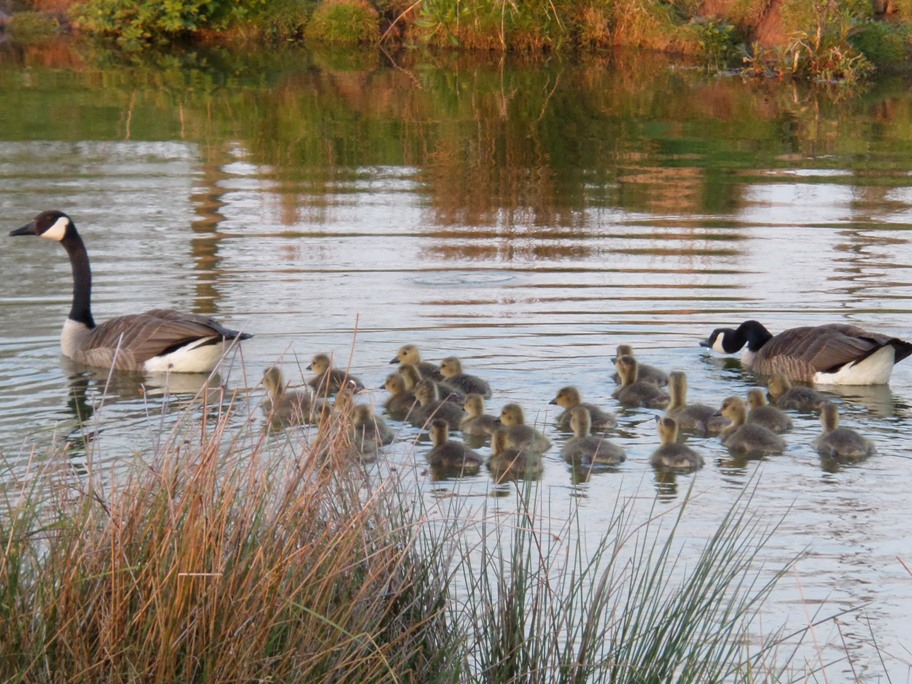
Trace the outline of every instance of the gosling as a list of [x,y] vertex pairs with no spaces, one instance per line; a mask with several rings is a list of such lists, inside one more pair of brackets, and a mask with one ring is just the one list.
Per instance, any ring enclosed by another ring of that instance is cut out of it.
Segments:
[[432,419],[429,430],[433,446],[426,456],[427,460],[432,467],[436,469],[450,471],[457,471],[461,474],[476,474],[484,462],[483,457],[463,444],[449,439],[449,428],[445,420],[439,419]]
[[499,421],[497,417],[490,415],[484,413],[485,409],[484,398],[479,394],[475,393],[471,393],[466,396],[464,408],[467,414],[460,424],[460,428],[464,436],[471,437],[489,437],[499,426]]
[[395,433],[383,419],[375,414],[372,407],[367,404],[359,404],[354,406],[351,426],[356,438],[373,440],[381,445],[389,445],[395,440]]
[[466,414],[461,407],[453,403],[440,400],[436,384],[431,379],[422,379],[415,387],[415,395],[419,405],[408,417],[409,422],[416,427],[423,427],[428,424],[430,420],[437,418],[444,420],[449,428],[454,430],[458,428]]
[[442,361],[439,369],[446,383],[461,391],[463,394],[476,393],[487,399],[492,397],[490,385],[484,380],[476,376],[464,373],[461,362],[457,357],[451,356],[446,358]]
[[313,357],[307,368],[316,374],[308,383],[319,396],[334,394],[344,387],[350,388],[354,391],[360,391],[364,389],[364,385],[359,379],[340,369],[333,368],[330,356],[321,352]]
[[[267,392],[267,396],[262,403],[262,407],[265,413],[278,423],[291,424],[313,422],[315,409],[315,403],[310,391],[305,388],[299,389],[289,389],[280,368],[276,366],[272,366],[264,371],[263,384]],[[323,402],[317,402],[322,407]]]
[[776,433],[783,433],[793,429],[793,422],[788,415],[776,407],[767,404],[765,393],[760,389],[755,388],[748,391],[748,403],[749,411],[747,417],[747,423],[758,424]]
[[833,459],[840,462],[848,463],[861,461],[875,454],[876,450],[873,442],[865,438],[853,430],[839,426],[839,414],[836,406],[832,403],[827,401],[821,406],[820,415],[823,431],[814,441],[815,448],[822,457]]
[[616,366],[621,378],[621,386],[611,395],[627,407],[643,407],[664,409],[670,403],[670,397],[655,385],[638,379],[638,364],[634,357],[625,355],[617,358]]
[[[651,455],[650,462],[654,468],[686,472],[700,469],[704,464],[704,458],[693,449],[683,444],[677,443],[678,429],[677,421],[672,417],[668,415],[656,418],[657,429],[662,445]],[[672,377],[669,382],[673,382]]]
[[571,418],[570,422],[574,435],[562,448],[561,455],[567,463],[588,467],[597,466],[616,466],[625,461],[626,457],[622,448],[604,438],[596,436],[590,434],[591,426],[591,419],[589,411],[585,406],[579,405],[569,411]]
[[390,395],[384,403],[384,408],[394,419],[401,420],[406,419],[409,414],[417,404],[417,400],[413,392],[406,389],[405,379],[399,373],[392,373],[387,376],[383,387],[388,391]]
[[615,427],[617,423],[616,417],[611,413],[603,410],[593,404],[582,402],[579,390],[573,386],[567,386],[560,389],[549,404],[559,406],[565,410],[556,418],[560,431],[574,431],[571,424],[572,418],[572,411],[575,407],[582,406],[588,410],[590,416],[591,428],[601,430]]
[[[669,378],[668,374],[654,366],[643,364],[639,364],[639,379],[656,385],[660,387],[666,386],[669,382]],[[616,365],[617,359],[623,356],[629,356],[634,357],[634,353],[632,347],[627,344],[622,344],[617,346],[616,355],[611,360]],[[613,376],[614,383],[621,384],[621,375],[616,371]]]
[[676,424],[676,429],[694,431],[704,434],[718,434],[725,425],[713,420],[717,412],[715,408],[702,404],[688,404],[686,400],[688,386],[686,374],[681,371],[674,371],[669,374],[669,386],[670,402],[666,412],[669,417],[673,418]]
[[441,381],[443,378],[437,365],[422,360],[419,348],[413,344],[407,344],[399,348],[396,355],[390,360],[389,364],[410,365],[415,365],[421,377]]
[[418,367],[412,364],[407,364],[399,366],[399,372],[406,381],[406,388],[413,391],[415,387],[422,379],[427,379],[434,383],[437,387],[438,395],[442,400],[447,401],[461,405],[464,403],[465,393],[443,380],[438,380],[431,377],[427,377],[422,374]]
[[551,448],[552,442],[548,437],[533,427],[525,424],[524,412],[521,406],[515,403],[508,403],[502,409],[500,416],[500,421],[507,433],[508,440],[512,446],[521,449],[527,448],[533,452],[542,453]]
[[510,479],[533,479],[539,477],[543,470],[541,453],[530,449],[527,445],[523,447],[519,447],[512,443],[509,430],[505,428],[498,428],[492,436],[492,453],[488,461],[488,467],[493,476],[498,483]]
[[793,386],[785,374],[778,373],[771,376],[768,381],[768,388],[773,403],[780,409],[791,409],[803,412],[818,412],[822,404],[826,401],[826,397],[812,388],[800,386]]
[[730,425],[721,431],[721,442],[732,451],[764,455],[782,453],[787,445],[781,436],[758,424],[746,423],[747,413],[745,403],[740,397],[733,396],[725,399],[721,405],[721,414],[732,421]]

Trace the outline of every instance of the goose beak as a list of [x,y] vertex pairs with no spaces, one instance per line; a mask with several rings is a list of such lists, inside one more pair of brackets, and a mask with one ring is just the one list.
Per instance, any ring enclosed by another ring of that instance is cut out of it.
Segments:
[[707,339],[708,340],[703,340],[699,342],[699,346],[706,348],[711,348],[711,344],[709,340]]
[[389,361],[389,364],[395,364],[399,362],[399,359],[397,355],[396,357],[395,357]]
[[19,228],[14,230],[9,233],[10,236],[33,235],[37,235],[37,226],[34,220],[29,223]]
[[557,405],[557,400],[555,399],[551,399],[553,400],[549,401],[549,405]]

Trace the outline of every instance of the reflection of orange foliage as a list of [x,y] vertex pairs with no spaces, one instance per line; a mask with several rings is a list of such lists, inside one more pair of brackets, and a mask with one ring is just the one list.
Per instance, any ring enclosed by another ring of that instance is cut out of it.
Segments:
[[21,46],[21,62],[24,66],[34,68],[42,67],[56,69],[67,69],[79,71],[86,69],[86,65],[77,51],[73,49],[72,41],[63,36],[54,40],[38,44]]
[[625,200],[625,204],[632,204],[645,211],[660,214],[690,214],[699,213],[702,209],[702,197],[704,189],[704,173],[702,169],[682,166],[669,168],[645,165],[629,166],[620,171],[618,181],[621,185],[621,193]]

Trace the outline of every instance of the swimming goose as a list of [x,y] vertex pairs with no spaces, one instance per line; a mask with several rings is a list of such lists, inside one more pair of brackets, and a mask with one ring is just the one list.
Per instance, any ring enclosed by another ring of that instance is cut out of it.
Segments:
[[357,378],[342,370],[333,367],[329,354],[317,353],[306,368],[314,372],[315,376],[307,382],[318,395],[334,394],[344,387],[350,388],[354,391],[364,390],[364,384]]
[[688,404],[686,400],[687,390],[687,378],[685,373],[681,371],[674,371],[669,374],[669,386],[670,402],[666,411],[667,415],[675,420],[675,429],[694,430],[704,434],[717,434],[724,426],[713,420],[717,412],[715,408],[702,404]]
[[525,424],[524,410],[518,403],[507,403],[502,409],[500,416],[500,421],[511,445],[518,448],[528,448],[532,451],[540,453],[549,450],[552,444],[548,437],[533,427]]
[[70,260],[73,278],[73,297],[70,311],[61,335],[62,354],[74,360],[89,366],[131,371],[185,373],[209,372],[218,364],[227,348],[234,342],[250,338],[250,334],[228,329],[209,317],[184,313],[169,309],[155,309],[142,313],[117,317],[96,325],[91,312],[91,272],[87,250],[71,219],[61,211],[43,211],[29,223],[11,232],[11,236],[34,235],[60,242],[66,250]]
[[381,445],[389,445],[394,441],[395,435],[393,431],[383,419],[375,414],[372,407],[367,404],[358,404],[353,407],[351,426],[356,438],[373,440]]
[[791,430],[793,426],[791,418],[781,410],[767,403],[765,393],[760,389],[755,388],[748,391],[748,403],[749,411],[747,415],[747,422],[759,424],[776,433],[782,433]]
[[457,357],[451,356],[446,358],[441,362],[440,371],[446,383],[456,388],[465,394],[472,393],[480,394],[484,398],[491,398],[492,395],[490,385],[484,380],[476,376],[464,373],[461,362]]
[[[649,382],[658,386],[662,387],[668,384],[669,378],[665,372],[655,366],[639,363],[639,379],[645,382]],[[615,356],[611,358],[611,362],[616,365],[617,359],[623,356],[628,356],[635,357],[632,347],[627,344],[622,344],[617,347]],[[614,383],[621,384],[621,375],[616,371],[613,376]]]
[[408,417],[409,422],[416,427],[423,427],[433,419],[438,418],[444,420],[450,429],[457,429],[466,414],[461,407],[453,403],[441,400],[440,401],[436,385],[431,379],[422,379],[415,387],[415,396],[420,405],[413,410]]
[[679,471],[691,471],[701,468],[705,462],[700,454],[686,445],[677,443],[678,427],[677,421],[672,417],[668,415],[656,418],[657,428],[662,445],[652,454],[650,462],[653,467]]
[[438,394],[441,400],[455,403],[461,406],[464,402],[465,397],[465,393],[459,389],[443,380],[439,380],[423,375],[418,366],[411,364],[404,364],[399,367],[398,372],[405,380],[407,389],[414,390],[415,386],[423,379],[427,379],[434,383],[437,387]]
[[745,348],[741,359],[743,364],[761,375],[785,374],[789,379],[809,383],[826,384],[868,385],[888,383],[894,365],[912,354],[912,343],[887,335],[869,332],[859,327],[842,324],[832,324],[788,329],[774,336],[756,320],[747,320],[736,329],[723,328],[715,329],[701,345],[722,353],[731,354]]
[[473,474],[478,472],[482,463],[484,463],[484,458],[474,451],[461,443],[449,440],[449,428],[446,421],[441,419],[433,419],[430,425],[429,432],[433,445],[431,449],[426,455],[426,459],[432,467],[444,470],[459,470],[461,474]]
[[405,380],[399,373],[392,373],[387,376],[383,387],[390,393],[390,397],[385,401],[384,406],[385,410],[397,420],[405,419],[413,408],[417,404],[417,400],[413,392],[407,390]]
[[589,411],[584,405],[578,405],[570,410],[572,428],[575,435],[566,442],[561,451],[561,455],[567,463],[590,467],[595,466],[615,466],[625,461],[624,449],[602,437],[591,435],[591,419]]
[[768,390],[774,404],[781,409],[791,409],[804,412],[817,412],[822,404],[826,401],[826,397],[812,388],[799,386],[794,388],[786,375],[781,373],[776,373],[768,379]]
[[593,404],[582,402],[579,390],[573,386],[567,386],[560,389],[549,404],[559,406],[565,409],[556,419],[561,430],[568,431],[574,431],[571,424],[572,418],[572,410],[579,405],[587,408],[590,418],[591,428],[598,429],[614,428],[617,424],[617,418],[611,413],[603,410]]
[[499,420],[494,416],[485,414],[484,398],[479,394],[475,393],[471,393],[466,396],[464,407],[467,415],[460,423],[460,428],[464,436],[469,437],[486,437],[493,434],[494,430],[499,426]]
[[389,364],[412,365],[416,366],[422,377],[430,378],[439,381],[444,379],[437,365],[433,363],[422,361],[419,348],[413,344],[407,344],[399,348],[395,357],[390,360]]
[[760,454],[771,454],[780,453],[785,450],[786,444],[782,437],[760,425],[746,422],[747,413],[745,403],[740,397],[733,396],[725,399],[722,404],[721,409],[722,415],[731,420],[731,425],[723,429],[721,433],[722,443],[732,451]]
[[826,402],[821,406],[820,415],[823,432],[814,440],[814,445],[821,456],[844,462],[853,462],[862,460],[876,453],[876,448],[872,442],[851,429],[839,427],[839,413],[834,403]]
[[512,442],[508,428],[498,428],[492,436],[492,452],[488,462],[488,467],[497,482],[512,479],[538,478],[544,470],[540,451],[530,449],[528,444],[519,446]]
[[615,390],[612,396],[617,399],[625,406],[633,407],[666,408],[671,398],[654,384],[638,380],[638,362],[631,356],[625,355],[617,358],[616,367],[621,378],[621,387]]
[[280,368],[276,366],[272,366],[264,371],[263,380],[263,385],[267,392],[267,396],[262,403],[262,407],[265,413],[277,422],[288,424],[292,423],[313,422],[315,414],[323,410],[325,404],[321,401],[315,402],[309,390],[305,388],[299,389],[289,389]]

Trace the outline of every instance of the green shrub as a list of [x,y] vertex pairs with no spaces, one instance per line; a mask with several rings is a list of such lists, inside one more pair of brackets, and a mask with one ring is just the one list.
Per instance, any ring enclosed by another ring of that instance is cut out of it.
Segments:
[[325,0],[317,8],[305,30],[306,39],[327,43],[351,45],[362,44],[375,44],[379,39],[379,15],[365,0]]
[[26,11],[13,14],[10,24],[11,33],[16,42],[34,42],[41,41],[58,34],[61,26],[57,20],[43,13]]
[[857,27],[850,37],[850,42],[858,50],[876,67],[883,70],[898,70],[907,67],[912,51],[912,27],[907,25],[882,22],[867,22]]

